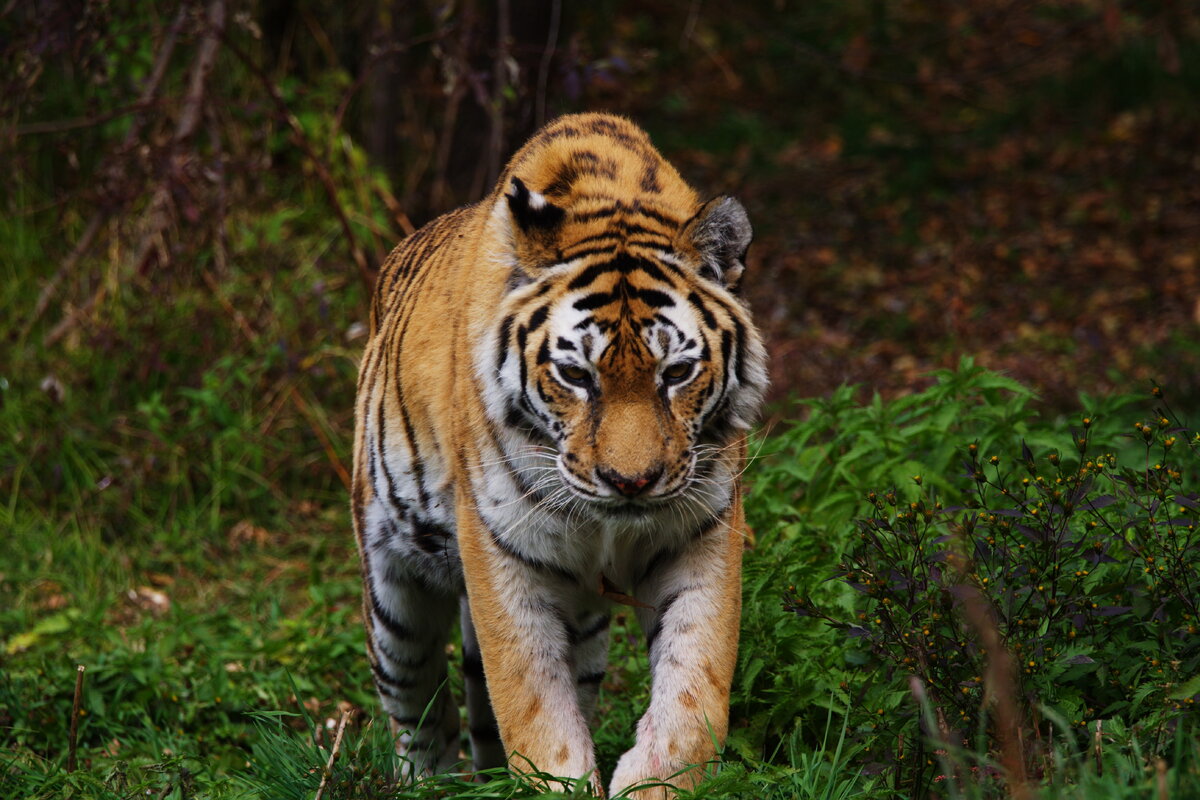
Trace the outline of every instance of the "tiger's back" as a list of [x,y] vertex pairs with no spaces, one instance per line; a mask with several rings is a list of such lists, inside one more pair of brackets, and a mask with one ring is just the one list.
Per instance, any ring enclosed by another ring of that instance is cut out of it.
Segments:
[[[457,755],[458,710],[444,689],[447,635],[461,606],[466,699],[476,766],[501,765],[513,752],[554,774],[597,780],[588,720],[607,657],[608,599],[630,591],[638,599],[654,674],[654,698],[612,780],[614,790],[709,759],[712,729],[723,739],[737,636],[742,525],[738,482],[745,429],[756,412],[766,380],[762,344],[734,293],[751,232],[743,209],[729,197],[701,202],[637,127],[620,118],[595,114],[564,117],[543,129],[515,155],[489,197],[433,221],[397,247],[380,273],[358,388],[353,507],[364,577],[364,608],[370,661],[381,698],[415,770],[448,769]],[[700,776],[695,769],[675,781],[689,785]]]

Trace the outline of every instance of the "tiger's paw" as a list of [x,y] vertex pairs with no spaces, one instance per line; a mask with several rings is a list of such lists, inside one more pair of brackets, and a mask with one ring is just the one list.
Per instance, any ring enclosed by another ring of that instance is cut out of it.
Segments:
[[[635,746],[621,757],[614,772],[610,786],[610,797],[617,797],[622,792],[629,792],[622,796],[638,800],[666,800],[675,796],[675,790],[667,783],[681,786],[690,786],[694,781],[688,779],[690,772],[675,776],[680,769],[666,753],[656,749],[639,746]],[[631,787],[645,787],[629,791]]]

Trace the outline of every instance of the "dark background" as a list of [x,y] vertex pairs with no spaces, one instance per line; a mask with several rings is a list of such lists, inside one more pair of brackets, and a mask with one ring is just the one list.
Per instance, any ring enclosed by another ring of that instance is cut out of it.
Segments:
[[[1200,7],[1186,2],[881,2],[561,2],[554,0],[431,2],[68,2],[8,3],[0,12],[0,179],[3,183],[0,259],[5,271],[0,369],[9,399],[42,392],[13,425],[25,432],[76,426],[135,475],[148,471],[146,450],[161,445],[156,423],[206,439],[197,413],[256,418],[271,479],[298,469],[285,455],[298,449],[325,454],[299,471],[345,477],[355,365],[373,272],[397,240],[439,213],[485,194],[508,155],[544,120],[568,111],[606,109],[632,116],[703,193],[733,192],[746,203],[757,232],[745,289],[773,353],[773,415],[794,414],[785,397],[823,396],[845,381],[891,396],[927,385],[926,373],[969,355],[1034,387],[1051,413],[1077,408],[1079,392],[1108,393],[1161,383],[1179,408],[1200,406]],[[73,480],[61,435],[30,433],[5,463],[49,462],[48,493]]]

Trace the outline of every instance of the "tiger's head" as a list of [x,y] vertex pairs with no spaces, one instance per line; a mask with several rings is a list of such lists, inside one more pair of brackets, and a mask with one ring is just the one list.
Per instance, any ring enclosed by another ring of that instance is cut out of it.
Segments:
[[587,199],[576,179],[570,192],[555,193],[555,182],[541,175],[545,193],[530,188],[540,176],[509,176],[507,193],[496,198],[493,221],[506,236],[497,257],[509,272],[508,291],[476,365],[505,448],[532,487],[551,488],[593,517],[646,518],[682,502],[719,510],[727,503],[740,458],[739,441],[756,416],[767,381],[764,346],[736,292],[753,231],[741,203],[724,195],[701,204],[671,170],[681,190],[673,197]]

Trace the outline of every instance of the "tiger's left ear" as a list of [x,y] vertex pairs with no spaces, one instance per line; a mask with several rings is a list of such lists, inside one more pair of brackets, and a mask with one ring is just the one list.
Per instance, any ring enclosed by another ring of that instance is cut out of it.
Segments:
[[735,291],[745,268],[745,257],[754,234],[745,209],[740,202],[730,196],[719,196],[704,203],[697,212],[684,226],[679,235],[680,244],[689,245],[697,251],[701,260],[699,271],[700,275],[723,285]]

